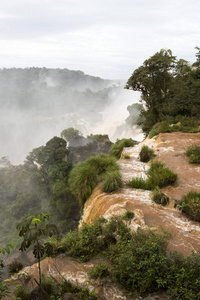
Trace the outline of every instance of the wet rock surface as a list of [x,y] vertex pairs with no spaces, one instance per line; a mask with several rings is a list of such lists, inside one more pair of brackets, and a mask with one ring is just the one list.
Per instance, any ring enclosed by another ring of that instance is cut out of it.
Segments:
[[[110,217],[115,214],[122,215],[127,210],[140,211],[140,215],[143,220],[140,227],[148,226],[155,229],[161,227],[171,233],[173,238],[169,243],[169,249],[177,251],[185,255],[189,255],[194,251],[200,251],[200,242],[199,238],[200,228],[200,224],[190,220],[174,207],[178,204],[183,195],[192,189],[200,193],[200,165],[188,164],[188,159],[185,154],[186,148],[194,144],[200,145],[200,133],[192,134],[180,132],[173,133],[163,133],[151,139],[147,139],[134,147],[125,148],[122,155],[126,154],[130,155],[130,159],[120,159],[119,162],[124,181],[126,182],[134,177],[141,177],[146,178],[148,165],[139,161],[139,153],[142,146],[146,145],[154,149],[156,155],[155,159],[164,162],[170,169],[178,174],[178,180],[176,184],[161,189],[172,199],[168,207],[163,207],[152,202],[151,197],[151,191],[137,189],[133,189],[126,187],[116,193],[106,194],[101,194],[100,189],[96,188],[94,192],[85,204],[84,213],[82,218],[84,222],[91,223],[92,219],[98,216]],[[133,218],[131,227],[137,229],[138,227],[132,224],[137,220]]]

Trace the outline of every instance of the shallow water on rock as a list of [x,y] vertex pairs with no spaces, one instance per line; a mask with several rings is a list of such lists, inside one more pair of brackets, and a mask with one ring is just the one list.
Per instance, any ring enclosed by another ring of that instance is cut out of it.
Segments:
[[152,228],[162,228],[172,234],[172,238],[169,243],[169,248],[189,256],[193,251],[200,251],[200,241],[199,237],[200,229],[200,223],[191,221],[179,211],[174,208],[174,200],[180,200],[183,194],[186,194],[189,190],[194,189],[200,192],[200,180],[199,175],[200,169],[198,165],[192,165],[187,162],[187,158],[184,153],[187,146],[189,146],[194,135],[195,141],[200,144],[200,135],[190,134],[181,133],[176,133],[172,134],[163,134],[159,135],[159,139],[155,138],[146,140],[134,147],[125,148],[122,155],[127,153],[131,159],[120,159],[119,162],[124,181],[126,182],[134,177],[140,176],[145,178],[148,165],[139,161],[139,153],[143,144],[147,145],[155,150],[156,159],[163,161],[171,169],[178,174],[178,182],[173,186],[168,187],[162,190],[173,199],[168,207],[163,207],[152,202],[151,197],[151,192],[138,189],[133,189],[126,187],[119,191],[111,194],[101,193],[99,188],[96,188],[94,192],[85,205],[82,221],[91,222],[95,217],[100,216],[109,217],[116,214],[119,215],[124,213],[126,209],[140,211],[143,216],[145,224]]

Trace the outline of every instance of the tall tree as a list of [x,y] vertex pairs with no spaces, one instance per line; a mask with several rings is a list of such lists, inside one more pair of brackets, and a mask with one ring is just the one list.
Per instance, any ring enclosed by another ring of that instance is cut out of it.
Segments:
[[143,131],[148,132],[152,126],[162,118],[162,105],[165,101],[166,96],[168,93],[173,76],[173,72],[175,67],[176,57],[172,55],[172,51],[168,49],[168,50],[161,49],[160,52],[156,53],[147,60],[144,61],[143,65],[134,71],[132,75],[129,79],[126,86],[127,89],[133,89],[134,91],[138,91],[142,92],[141,99],[144,105],[141,115],[145,117],[143,124]]

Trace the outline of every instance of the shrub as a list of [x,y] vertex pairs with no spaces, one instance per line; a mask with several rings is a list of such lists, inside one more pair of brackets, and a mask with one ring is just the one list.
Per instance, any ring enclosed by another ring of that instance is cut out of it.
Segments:
[[101,264],[97,264],[94,268],[89,271],[88,272],[89,277],[93,279],[101,278],[109,275],[108,266],[104,263],[99,263]]
[[130,155],[124,154],[123,157],[125,159],[130,159]]
[[159,134],[159,130],[158,129],[154,129],[154,127],[149,133],[148,137],[150,138],[150,139]]
[[26,292],[23,286],[21,285],[17,285],[15,291],[14,296],[15,294],[14,300],[31,300],[31,298],[30,293]]
[[58,292],[57,283],[56,285],[55,280],[51,277],[45,277],[43,274],[42,277],[41,285],[45,292],[49,295],[56,297],[58,293]]
[[133,140],[130,138],[131,139],[127,139],[117,140],[117,142],[111,146],[110,152],[110,156],[111,155],[117,158],[118,160],[121,156],[121,152],[122,153],[124,147],[131,147],[137,144],[137,142]]
[[178,175],[170,170],[169,168],[165,167],[164,168],[164,164],[157,161],[155,161],[150,165],[150,169],[148,171],[149,179],[148,177],[149,184],[152,188],[156,188],[157,186],[161,188],[174,183],[175,182],[176,182]]
[[181,200],[179,209],[184,213],[196,221],[200,221],[200,193],[198,193],[194,191],[190,191],[184,196],[183,196]]
[[185,258],[180,254],[173,252],[170,257],[169,261],[168,280],[168,291],[169,299],[184,299],[182,300],[200,299],[199,285],[200,275],[199,271],[200,269],[200,253],[194,254]]
[[160,133],[170,132],[183,131],[181,132],[195,133],[199,131],[199,127],[198,129],[199,124],[199,120],[195,118],[184,116],[179,115],[174,118],[172,118],[169,120],[165,120],[161,122],[159,122],[154,125],[149,133],[149,138],[151,138],[154,136],[159,134]]
[[131,292],[139,291],[141,294],[145,293],[159,290],[158,278],[163,282],[165,281],[167,270],[167,260],[166,251],[168,236],[166,235],[159,235],[150,231],[141,230],[133,233],[130,240],[124,240],[110,246],[107,256],[112,262],[112,267],[113,279],[119,283],[127,290]]
[[200,146],[195,145],[191,145],[193,146],[188,147],[186,151],[186,155],[189,157],[189,163],[199,164],[200,162]]
[[145,145],[144,144],[139,154],[140,160],[141,161],[146,163],[147,162],[154,156],[154,152],[153,149],[152,149]]
[[95,157],[91,157],[86,160],[85,162],[89,168],[94,168],[99,176],[101,174],[106,172],[108,169],[112,168],[115,170],[119,170],[119,166],[116,161],[116,159],[105,154],[99,154],[99,155]]
[[[102,183],[103,191],[111,192],[121,187],[123,183],[122,182],[121,175],[119,171],[119,166],[116,161],[116,159],[105,154],[100,154],[99,156],[93,157],[88,158],[85,162],[79,163],[73,168],[69,176],[69,183],[70,189],[72,193],[79,201],[81,207],[83,208],[85,202],[91,194],[97,183],[101,181],[103,175],[104,178]],[[108,173],[109,171],[109,176],[104,174]]]
[[126,210],[126,211],[122,217],[122,220],[129,221],[135,217],[135,213],[134,212],[130,210]]
[[164,166],[164,164],[158,161],[153,161],[150,165],[150,167],[148,171],[147,170],[148,177],[146,180],[140,177],[133,178],[127,183],[129,187],[148,190],[152,190],[156,188],[157,187],[164,187],[173,183],[176,182],[178,175],[170,170],[170,169]]
[[148,179],[144,179],[141,177],[134,177],[136,178],[132,178],[127,184],[129,187],[137,189],[152,190],[153,188],[150,184],[149,180]]
[[103,176],[102,182],[101,185],[101,190],[106,193],[110,193],[120,189],[123,187],[123,182],[121,173],[118,171],[107,171]]
[[108,221],[102,217],[100,218],[96,218],[93,223],[89,225],[84,223],[81,228],[80,231],[76,231],[70,232],[64,236],[60,242],[59,248],[68,255],[77,258],[82,261],[88,261],[92,257],[106,249],[111,244],[116,242],[116,231],[119,238],[125,236],[129,233],[129,229],[126,226],[122,221],[121,218],[112,218]]
[[155,203],[160,204],[163,206],[167,205],[169,202],[169,197],[165,194],[158,188],[157,188],[153,191],[153,195],[152,199]]
[[22,262],[20,260],[16,259],[15,259],[8,265],[8,269],[9,275],[12,275],[19,272],[21,269],[22,271],[23,266]]
[[90,167],[89,169],[87,163],[78,163],[72,170],[70,173],[69,178],[69,185],[72,192],[74,196],[78,199],[81,206],[82,207],[89,196],[90,196],[98,181],[97,173],[95,169],[95,168]]
[[85,299],[90,300],[96,300],[98,299],[97,295],[93,292],[92,293],[89,289],[83,288],[81,289],[80,290],[77,294],[78,298],[78,299],[83,300],[87,300]]
[[61,283],[60,285],[61,289],[61,293],[62,295],[66,293],[72,293],[77,295],[78,299],[83,300],[96,300],[98,299],[96,294],[95,293],[90,291],[86,288],[80,288],[73,285],[72,284],[71,282],[64,279]]

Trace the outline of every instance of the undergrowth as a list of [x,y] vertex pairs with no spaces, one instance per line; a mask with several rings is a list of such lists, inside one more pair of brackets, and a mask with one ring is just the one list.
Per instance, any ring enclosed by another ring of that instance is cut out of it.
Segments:
[[140,160],[141,161],[146,163],[151,160],[152,157],[153,159],[154,153],[153,149],[148,147],[147,145],[143,145],[139,154]]
[[[98,254],[105,258],[108,263],[98,264],[89,272],[91,278],[99,278],[103,276],[109,276],[110,280],[119,284],[132,295],[146,295],[150,293],[160,292],[164,292],[168,295],[169,299],[182,299],[184,300],[199,299],[200,295],[200,255],[197,253],[185,258],[180,254],[168,251],[167,247],[170,236],[168,233],[141,229],[133,233],[127,227],[122,217],[112,217],[109,221],[102,218],[95,219],[93,224],[88,225],[84,224],[80,230],[68,234],[61,240],[59,245],[66,254],[82,261],[87,261]],[[109,273],[106,265],[109,264]]]
[[160,133],[167,133],[180,131],[190,133],[194,133],[199,132],[199,120],[196,118],[189,117],[185,116],[177,116],[174,118],[170,118],[172,119],[167,120],[157,123],[154,125],[149,133],[149,138],[151,138]]
[[189,158],[189,163],[198,164],[200,164],[200,146],[198,146],[194,144],[194,145],[191,146],[187,148],[186,153],[186,154]]
[[169,197],[165,194],[157,187],[153,192],[153,195],[152,200],[157,204],[161,204],[162,206],[166,206],[169,202]]
[[147,172],[147,179],[144,179],[141,177],[132,178],[127,184],[129,186],[133,188],[143,189],[148,190],[153,190],[157,187],[161,188],[167,186],[176,182],[178,175],[170,170],[169,168],[165,167],[163,163],[160,162],[155,160],[150,164],[150,168]]
[[200,193],[198,193],[195,191],[191,191],[182,197],[179,208],[181,211],[190,217],[194,220],[196,221],[200,221]]
[[110,151],[110,155],[115,157],[116,159],[120,159],[121,155],[122,152],[124,147],[131,147],[137,144],[137,143],[134,139],[133,141],[130,137],[130,139],[125,139],[117,140],[117,142],[111,146]]

